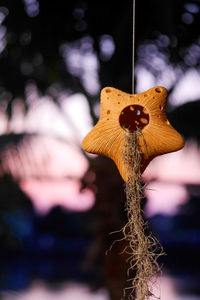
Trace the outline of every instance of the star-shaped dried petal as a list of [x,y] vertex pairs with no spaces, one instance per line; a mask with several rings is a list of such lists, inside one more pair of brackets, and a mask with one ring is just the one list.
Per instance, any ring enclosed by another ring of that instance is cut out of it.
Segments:
[[179,150],[185,145],[182,137],[170,124],[166,116],[166,102],[167,92],[164,87],[155,87],[150,89],[145,92],[138,94],[128,94],[112,87],[105,87],[101,93],[101,112],[99,120],[94,127],[83,140],[82,145],[83,149],[88,152],[107,156],[115,162],[123,179],[126,181],[127,177],[126,167],[122,158],[122,153],[125,142],[125,136],[128,132],[132,132],[138,128],[141,129],[142,135],[138,137],[138,141],[142,154],[141,172],[143,172],[150,161],[155,157],[162,154]]

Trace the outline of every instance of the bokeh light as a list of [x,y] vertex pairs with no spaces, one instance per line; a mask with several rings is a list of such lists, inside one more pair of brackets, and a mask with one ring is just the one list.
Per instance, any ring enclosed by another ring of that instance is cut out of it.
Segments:
[[[109,264],[105,262],[105,252],[114,238],[110,233],[119,230],[126,220],[123,183],[114,165],[104,158],[84,153],[81,147],[81,141],[98,120],[100,113],[100,90],[105,86],[113,86],[127,92],[131,91],[131,74],[132,20],[130,3],[118,3],[113,1],[93,2],[83,0],[46,3],[40,0],[2,0],[0,11],[0,188],[1,192],[0,233],[1,252],[0,295],[6,300],[58,299],[83,300],[116,300],[112,293],[126,280],[120,273],[125,264],[122,256],[117,255],[124,249],[114,248]],[[169,90],[168,111],[170,121],[186,138],[185,148],[180,151],[158,157],[149,164],[142,177],[145,197],[143,205],[144,217],[161,242],[167,254],[163,259],[164,269],[157,293],[162,300],[199,299],[199,271],[200,227],[199,220],[200,178],[199,121],[197,107],[200,100],[200,7],[198,1],[141,1],[136,5],[136,57],[135,84],[137,94],[157,85],[165,86]],[[184,120],[181,111],[187,115],[189,122]]]

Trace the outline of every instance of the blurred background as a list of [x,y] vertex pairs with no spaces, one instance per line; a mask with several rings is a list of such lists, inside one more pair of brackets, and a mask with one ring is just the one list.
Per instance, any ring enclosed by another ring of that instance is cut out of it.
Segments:
[[[112,86],[131,94],[132,26],[132,1],[114,1],[70,0],[66,1],[24,0],[0,0],[0,266],[0,299],[7,300],[62,300],[119,300],[126,282],[126,257],[118,254],[123,250],[123,243],[118,243],[105,255],[113,240],[119,239],[120,233],[111,234],[126,223],[124,185],[113,162],[106,158],[88,155],[81,150],[81,141],[98,119],[100,111],[99,96],[102,87]],[[200,245],[200,73],[200,0],[136,0],[136,92],[142,92],[156,85],[164,85],[168,90],[168,117],[172,125],[184,136],[186,145],[181,151],[155,158],[142,176],[145,186],[144,217],[149,223],[150,228],[162,243],[165,253],[160,262],[163,266],[163,276],[159,280],[160,286],[156,292],[161,295],[161,300],[191,300],[200,299],[200,261],[199,257]]]

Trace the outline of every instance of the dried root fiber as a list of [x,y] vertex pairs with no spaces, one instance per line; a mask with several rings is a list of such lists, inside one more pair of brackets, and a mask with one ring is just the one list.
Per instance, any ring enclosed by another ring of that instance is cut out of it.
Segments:
[[[128,277],[132,273],[137,274],[131,280],[129,291],[129,300],[147,300],[156,298],[152,293],[152,285],[155,278],[161,271],[157,261],[160,255],[162,255],[162,249],[158,241],[153,236],[151,233],[147,233],[147,224],[144,220],[142,214],[141,203],[143,191],[142,191],[140,167],[142,154],[138,145],[138,136],[143,134],[138,130],[132,133],[126,133],[125,137],[126,141],[123,153],[123,159],[127,167],[128,177],[125,188],[127,201],[126,202],[126,208],[128,221],[122,230],[128,245],[126,249],[124,249],[129,255],[128,263],[129,261]],[[125,290],[125,296],[128,291]]]

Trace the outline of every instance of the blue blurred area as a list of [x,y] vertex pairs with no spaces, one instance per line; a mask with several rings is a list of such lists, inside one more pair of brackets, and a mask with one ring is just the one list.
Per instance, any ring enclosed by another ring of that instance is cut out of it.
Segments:
[[31,220],[31,216],[30,212],[22,209],[20,210],[16,210],[13,212],[9,212],[1,213],[1,218],[2,222],[7,228],[7,229],[13,237],[16,237],[17,239],[24,240],[27,236],[27,238],[33,235],[33,228]]
[[2,209],[0,215],[0,240],[1,244],[0,253],[0,290],[13,290],[18,291],[27,288],[34,279],[40,279],[49,283],[55,284],[66,280],[85,281],[96,281],[98,274],[92,273],[84,269],[83,265],[83,261],[87,251],[91,243],[91,235],[87,229],[87,224],[85,224],[85,217],[83,213],[71,213],[66,211],[60,207],[53,208],[48,214],[43,216],[36,214],[30,201],[19,188],[17,184],[9,178],[5,177],[0,179],[0,187],[5,200],[1,200]]
[[[188,202],[180,207],[178,213],[173,216],[156,215],[149,220],[150,227],[156,234],[160,241],[166,254],[161,260],[165,268],[171,276],[177,279],[176,287],[181,295],[188,294],[200,295],[200,289],[199,285],[200,279],[200,271],[199,267],[200,263],[200,259],[199,255],[200,251],[200,220],[199,216],[200,212],[200,197],[198,187],[188,187],[190,194],[190,198]],[[193,189],[198,191],[194,194]]]
[[[8,177],[1,177],[0,182],[2,193],[7,200],[2,207],[0,218],[0,226],[1,230],[0,235],[1,246],[0,251],[0,291],[20,291],[28,288],[33,281],[38,279],[54,286],[63,282],[70,281],[82,282],[90,285],[97,286],[103,284],[103,268],[102,261],[98,260],[90,267],[85,267],[85,261],[89,251],[94,241],[100,233],[98,228],[91,228],[94,223],[93,216],[90,212],[78,213],[68,212],[61,207],[55,207],[46,215],[40,215],[36,214],[30,201],[19,188],[17,184]],[[151,229],[159,239],[167,255],[162,257],[160,263],[163,263],[165,268],[172,277],[178,278],[177,287],[181,293],[191,293],[200,294],[199,284],[200,276],[199,265],[200,261],[199,257],[200,247],[200,221],[199,217],[200,205],[200,197],[191,193],[190,201],[180,207],[178,214],[173,216],[156,215],[148,220]],[[99,252],[104,252],[104,247],[100,244]],[[105,225],[108,220],[105,219]]]
[[[28,288],[34,280],[40,280],[51,286],[55,286],[68,281],[82,282],[94,287],[106,286],[105,275],[106,266],[104,262],[105,252],[117,237],[108,234],[113,231],[118,230],[126,219],[126,215],[124,211],[125,196],[121,179],[112,163],[98,158],[99,165],[95,167],[97,176],[95,183],[97,187],[101,186],[97,197],[97,201],[93,210],[86,212],[70,212],[59,206],[55,207],[45,215],[38,215],[34,209],[31,201],[20,189],[18,184],[9,176],[1,176],[0,181],[1,200],[0,215],[0,291],[22,291]],[[198,187],[187,186],[190,197],[188,202],[180,206],[177,214],[172,216],[160,215],[153,216],[149,221],[150,228],[159,239],[167,255],[162,257],[160,262],[171,276],[178,279],[177,287],[180,293],[200,295],[199,283],[200,275],[199,266],[200,260],[199,256],[200,248],[200,195]],[[119,248],[117,253],[110,253],[119,260]],[[113,261],[109,267],[114,268]],[[90,253],[93,248],[93,254]]]

